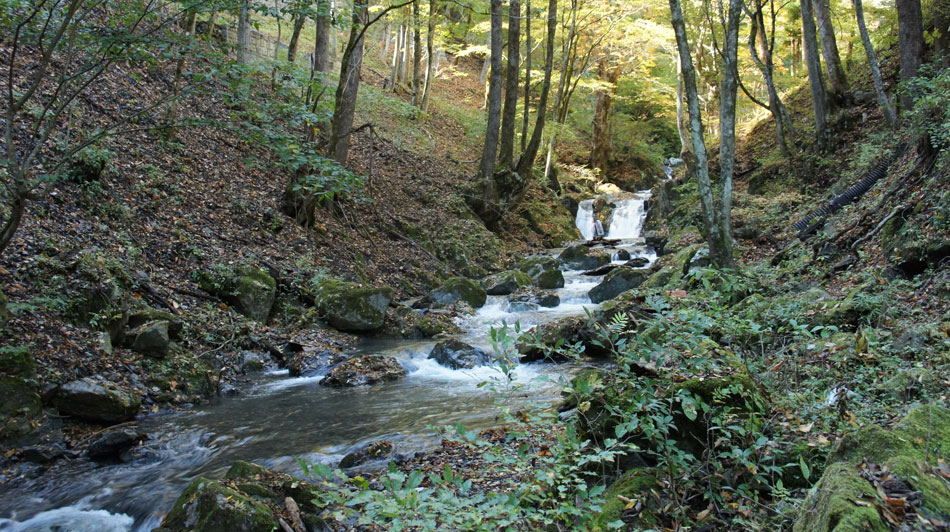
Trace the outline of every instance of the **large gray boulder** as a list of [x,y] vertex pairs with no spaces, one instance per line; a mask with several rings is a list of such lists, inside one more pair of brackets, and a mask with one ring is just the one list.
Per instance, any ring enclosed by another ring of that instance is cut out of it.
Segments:
[[559,260],[553,257],[544,255],[536,256],[525,258],[516,265],[516,269],[525,273],[534,281],[535,286],[544,289],[554,289],[564,287],[564,278],[560,269],[562,264]]
[[519,270],[507,270],[491,276],[482,281],[488,295],[508,295],[520,289],[527,288],[534,284],[533,279],[527,274]]
[[616,297],[622,293],[642,285],[648,276],[643,270],[639,270],[627,267],[619,267],[608,273],[603,281],[591,290],[589,294],[590,298],[593,303],[599,303]]
[[334,387],[349,387],[374,384],[396,380],[405,376],[406,371],[395,358],[386,356],[363,355],[345,361],[337,365],[330,370],[321,384]]
[[479,308],[483,306],[487,299],[487,294],[484,288],[477,282],[467,278],[461,277],[453,277],[448,279],[439,287],[428,294],[422,301],[426,304],[437,306],[448,306],[461,301],[467,303],[473,308]]
[[612,262],[610,255],[602,251],[593,251],[590,247],[579,244],[564,249],[557,258],[569,269],[582,270],[591,270]]
[[450,339],[437,344],[427,358],[435,360],[441,365],[454,369],[468,369],[489,364],[492,360],[492,354],[484,350],[464,343],[456,339]]
[[61,386],[54,400],[54,404],[60,413],[80,418],[89,421],[110,424],[124,422],[134,417],[140,408],[140,400],[135,394],[103,379],[85,378],[69,382]]
[[157,320],[145,323],[132,330],[129,334],[132,339],[131,346],[132,350],[138,353],[155,358],[163,358],[167,355],[170,343],[169,322],[164,320]]
[[333,280],[325,280],[318,285],[315,295],[315,300],[317,308],[330,325],[339,330],[347,332],[360,332],[373,331],[379,329],[383,326],[387,310],[392,300],[393,290],[388,287],[364,287],[355,283],[350,283]]
[[204,290],[219,297],[231,304],[242,314],[257,321],[265,322],[269,316],[276,298],[277,290],[276,280],[263,270],[251,267],[243,267],[233,272],[213,271],[199,273],[199,286]]

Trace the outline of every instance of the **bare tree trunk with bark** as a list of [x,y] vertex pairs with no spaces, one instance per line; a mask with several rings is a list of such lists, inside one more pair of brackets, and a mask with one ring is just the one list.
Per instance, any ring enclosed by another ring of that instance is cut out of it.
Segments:
[[827,94],[823,79],[820,62],[815,25],[811,7],[813,0],[800,0],[802,24],[803,44],[811,93],[816,126],[816,137],[823,143],[827,125]]
[[515,127],[518,98],[518,86],[520,67],[520,23],[521,17],[519,0],[510,0],[508,16],[508,60],[506,76],[506,83],[501,127],[500,150],[499,158],[500,164],[508,168],[513,168]]
[[545,58],[545,67],[543,80],[537,108],[538,112],[531,137],[519,160],[517,167],[517,173],[522,176],[530,176],[540,147],[546,115],[547,103],[550,90],[554,58],[555,38],[557,23],[557,0],[549,0],[547,32]]
[[436,60],[434,44],[434,37],[435,23],[437,12],[437,0],[430,0],[429,5],[429,11],[427,27],[426,47],[427,49],[427,65],[424,88],[421,107],[423,111],[428,111],[431,87],[434,82],[434,76]]
[[239,15],[237,41],[238,63],[245,64],[248,60],[250,31],[249,10],[249,5],[247,0],[241,3]]
[[[555,124],[561,123],[560,118],[560,112],[566,88],[566,84],[570,77],[570,65],[573,64],[571,50],[573,45],[576,28],[577,10],[577,0],[571,0],[571,22],[560,71],[561,77],[559,81],[558,89],[554,105],[555,113]],[[559,190],[560,186],[552,172],[557,129],[554,129],[550,135],[545,163],[544,178],[552,189]]]
[[[755,10],[747,10],[751,20],[750,26],[749,49],[751,57],[761,73],[766,85],[768,96],[768,108],[772,115],[776,126],[776,136],[781,152],[784,157],[790,156],[786,135],[787,126],[790,122],[786,109],[779,95],[774,80],[774,69],[772,52],[774,44],[775,25],[773,14],[771,38],[766,39],[766,27],[763,13],[764,7],[759,0],[755,0]],[[770,5],[774,11],[773,0],[769,0]],[[756,42],[760,43],[758,48]]]
[[829,83],[831,100],[837,105],[843,104],[850,89],[841,61],[834,30],[829,0],[813,0],[812,4],[817,20],[817,28]]
[[[922,13],[920,0],[896,0],[898,18],[901,76],[901,80],[905,82],[916,76],[922,61],[924,50]],[[904,111],[909,111],[913,106],[913,96],[906,91],[901,97],[901,104]]]
[[483,185],[483,198],[492,202],[496,200],[492,183],[499,139],[499,128],[501,119],[502,89],[502,27],[501,0],[490,0],[490,19],[491,23],[490,36],[490,54],[491,64],[487,118],[486,138],[479,168],[479,178],[489,185]]
[[896,113],[885,91],[879,64],[866,26],[863,8],[862,0],[853,0],[856,15],[857,23],[863,46],[865,50],[877,98],[883,114],[891,127],[897,127],[897,118]]
[[[737,54],[739,26],[742,18],[743,0],[730,0],[724,44],[721,57],[720,120],[720,188],[718,206],[715,218],[719,228],[718,235],[720,241],[716,246],[710,245],[710,256],[717,265],[724,268],[734,267],[734,244],[731,225],[732,195],[732,185],[734,173],[736,144],[735,132],[737,97],[737,91],[739,79]],[[718,252],[713,254],[714,247],[718,248]]]
[[287,61],[290,63],[295,63],[299,45],[299,38],[308,17],[303,13],[297,13],[294,18],[292,32],[288,46]]
[[422,57],[421,34],[419,16],[419,2],[422,0],[415,0],[412,5],[413,48],[413,53],[412,98],[411,102],[413,106],[421,107],[422,89],[421,85],[422,67],[421,65]]
[[330,41],[330,35],[331,27],[330,22],[331,8],[329,0],[317,0],[316,28],[314,50],[314,69],[319,72],[328,72],[331,66],[329,63]]
[[526,147],[528,132],[530,109],[531,60],[532,45],[531,38],[531,0],[526,0],[525,28],[526,40],[525,76],[524,93],[523,116],[520,151],[524,152]]
[[358,3],[353,6],[351,26],[348,41],[342,58],[340,78],[335,95],[335,104],[333,117],[331,123],[331,131],[328,149],[329,156],[341,164],[345,163],[348,153],[360,78],[360,73],[363,56],[363,36],[368,7],[366,3]]
[[609,112],[615,85],[620,73],[620,66],[610,67],[608,57],[604,56],[598,61],[598,78],[604,84],[595,91],[595,108],[592,126],[592,148],[590,158],[591,166],[600,170],[601,177],[607,174],[610,154],[609,123]]

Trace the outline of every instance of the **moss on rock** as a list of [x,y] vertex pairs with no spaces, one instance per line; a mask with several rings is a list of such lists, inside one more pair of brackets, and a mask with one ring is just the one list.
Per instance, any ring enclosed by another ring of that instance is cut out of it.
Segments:
[[488,277],[482,283],[488,295],[508,295],[520,289],[527,288],[534,284],[533,279],[527,274],[519,270],[507,270]]
[[163,521],[161,529],[172,532],[272,532],[281,528],[272,508],[250,496],[213,480],[199,477],[194,480],[178,499],[172,509]]
[[427,302],[445,306],[453,304],[457,302],[462,301],[470,305],[474,308],[479,308],[483,306],[488,298],[485,289],[475,281],[464,277],[453,277],[448,279],[438,288],[429,293],[426,297]]
[[36,364],[26,347],[0,349],[0,439],[15,437],[31,432],[34,424],[42,415],[42,404],[39,385],[36,379]]
[[625,473],[610,486],[605,492],[605,500],[600,514],[597,519],[597,523],[606,529],[608,524],[620,520],[628,504],[619,497],[629,500],[644,501],[644,507],[634,519],[627,518],[625,522],[637,529],[648,529],[657,524],[657,520],[651,512],[649,491],[661,489],[659,480],[660,472],[652,468],[647,469],[633,469]]
[[387,311],[392,299],[393,290],[388,287],[364,287],[357,284],[328,279],[321,282],[317,287],[315,298],[317,308],[330,325],[339,330],[349,332],[358,332],[373,331],[379,329],[383,326]]

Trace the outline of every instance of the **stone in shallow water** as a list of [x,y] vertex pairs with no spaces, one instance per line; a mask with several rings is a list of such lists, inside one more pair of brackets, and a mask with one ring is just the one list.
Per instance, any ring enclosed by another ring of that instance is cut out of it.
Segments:
[[405,376],[407,372],[394,357],[369,355],[362,355],[342,362],[331,369],[321,384],[336,387],[346,387],[377,384],[378,383],[396,380]]
[[146,435],[132,428],[126,428],[109,431],[103,434],[91,443],[85,452],[89,457],[97,459],[112,458],[118,457],[125,451],[133,447],[146,438]]
[[391,442],[384,440],[373,442],[345,455],[339,464],[339,468],[349,468],[359,466],[371,461],[388,459],[393,456],[394,446]]
[[101,379],[84,378],[66,383],[60,389],[54,401],[56,407],[63,414],[69,415],[90,421],[105,423],[118,423],[131,419],[138,412],[140,405],[140,399],[130,391]]
[[492,355],[486,351],[464,343],[456,339],[449,339],[438,344],[434,347],[428,358],[435,360],[441,365],[455,369],[470,369],[478,366],[482,366],[490,363],[492,359]]

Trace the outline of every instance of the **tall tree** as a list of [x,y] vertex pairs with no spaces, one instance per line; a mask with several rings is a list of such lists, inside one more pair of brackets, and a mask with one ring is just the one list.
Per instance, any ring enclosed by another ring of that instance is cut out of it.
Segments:
[[[921,6],[920,0],[896,0],[898,18],[901,76],[901,81],[906,81],[916,76],[922,61],[922,57],[924,52],[923,25]],[[904,110],[910,110],[913,106],[913,96],[908,92],[904,92],[901,97],[901,104]]]
[[508,56],[506,76],[504,104],[502,115],[499,160],[507,169],[513,166],[515,128],[518,98],[518,88],[520,65],[520,26],[521,16],[519,0],[510,0],[508,15]]
[[[719,231],[709,233],[718,235],[719,241],[715,246],[710,243],[710,255],[720,267],[734,267],[734,245],[731,226],[732,194],[732,185],[735,163],[736,141],[735,134],[737,91],[739,79],[737,55],[739,26],[742,18],[743,0],[730,0],[723,48],[721,56],[720,111],[720,147],[719,151],[720,171],[720,190],[715,218]],[[719,248],[713,253],[713,247]]]
[[[559,83],[554,105],[555,113],[555,124],[561,123],[561,110],[567,83],[569,81],[572,62],[572,52],[574,48],[574,44],[577,25],[577,12],[578,4],[577,0],[571,0],[571,20],[563,52]],[[544,178],[552,189],[559,190],[560,186],[552,172],[557,129],[555,128],[549,137],[546,157],[545,161]]]
[[841,61],[836,39],[829,0],[813,0],[812,4],[817,21],[817,28],[820,39],[821,48],[830,87],[830,98],[837,105],[843,103],[850,89]]
[[820,62],[814,18],[811,7],[813,0],[800,0],[802,25],[803,45],[805,53],[808,75],[816,126],[816,133],[820,142],[823,140],[827,125],[827,94],[823,79]]
[[288,46],[287,60],[290,64],[295,62],[299,44],[299,38],[303,28],[309,16],[310,5],[309,1],[301,3],[292,4],[293,18],[292,34]]
[[857,23],[863,46],[865,50],[877,98],[883,114],[891,127],[897,126],[897,119],[895,111],[889,100],[884,88],[882,77],[878,61],[866,26],[862,0],[853,0],[856,15]]
[[428,16],[426,44],[427,50],[427,65],[425,79],[425,84],[423,94],[421,107],[424,112],[428,110],[431,88],[434,81],[435,63],[434,32],[437,13],[437,0],[429,0],[429,12]]
[[421,61],[422,57],[421,34],[419,16],[419,4],[422,0],[415,0],[412,4],[412,16],[411,21],[413,30],[412,81],[412,98],[411,102],[413,106],[421,107],[422,90],[421,83]]
[[315,18],[316,26],[314,50],[314,70],[318,72],[328,72],[331,66],[329,62],[331,22],[331,5],[329,0],[317,0],[317,12]]
[[545,55],[545,67],[541,90],[537,106],[538,112],[530,140],[520,158],[516,170],[519,175],[529,178],[540,147],[541,139],[545,122],[547,105],[550,90],[554,59],[555,38],[557,25],[557,0],[549,0],[547,16],[548,20]]
[[342,58],[340,76],[335,95],[335,103],[334,112],[331,123],[331,131],[328,149],[329,156],[342,164],[346,161],[349,148],[359,84],[359,79],[363,56],[363,38],[368,8],[367,0],[355,0],[352,10],[352,17],[349,37]]
[[617,80],[620,74],[620,65],[611,66],[610,56],[606,54],[598,60],[598,79],[600,83],[595,91],[595,106],[592,124],[592,148],[590,156],[590,162],[591,166],[600,170],[602,176],[606,174],[610,156],[609,123],[610,110]]
[[521,139],[521,152],[525,150],[527,141],[528,133],[530,110],[531,61],[532,50],[531,33],[531,23],[532,13],[530,0],[526,0],[525,21],[525,36],[526,43],[525,52],[525,76],[524,93],[523,116]]
[[704,231],[710,250],[710,256],[717,265],[731,264],[731,257],[724,257],[724,252],[723,237],[716,215],[717,211],[714,200],[708,170],[707,150],[703,136],[703,127],[694,64],[692,60],[682,8],[680,0],[669,0],[671,19],[677,43],[682,71],[684,90],[686,96],[689,118],[692,153],[688,166],[693,176],[697,179],[702,209]]
[[[772,115],[776,126],[776,136],[782,155],[788,157],[790,153],[786,137],[787,126],[791,123],[788,117],[787,112],[776,87],[774,76],[773,54],[775,38],[775,17],[774,0],[769,0],[771,19],[771,33],[766,39],[766,26],[763,12],[764,7],[760,0],[753,0],[754,10],[746,9],[751,20],[748,46],[751,57],[761,73],[766,85],[768,96],[768,103],[767,107]],[[761,46],[756,46],[757,41]]]
[[502,72],[502,12],[501,0],[490,0],[490,62],[491,60],[487,112],[487,121],[486,136],[479,168],[479,178],[488,184],[482,186],[492,188],[492,183],[499,139],[499,129],[501,118]]
[[250,33],[250,14],[249,1],[245,0],[241,2],[239,10],[239,16],[237,34],[237,49],[238,63],[245,64],[248,60]]

